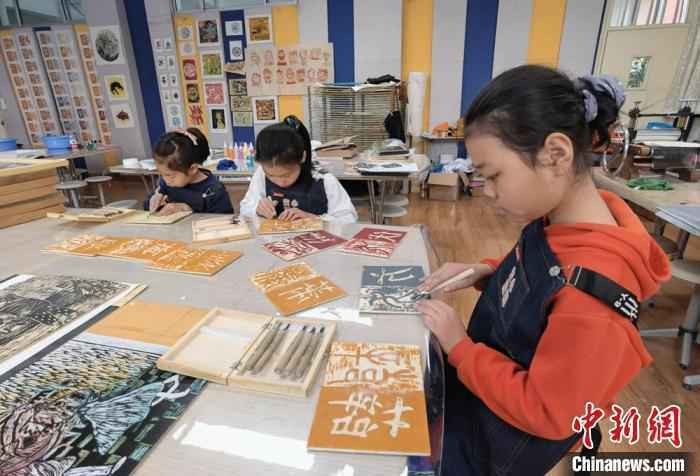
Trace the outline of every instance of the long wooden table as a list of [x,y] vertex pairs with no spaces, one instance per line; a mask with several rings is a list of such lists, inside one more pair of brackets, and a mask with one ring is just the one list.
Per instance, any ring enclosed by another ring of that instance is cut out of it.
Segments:
[[[383,223],[384,201],[387,183],[400,182],[409,179],[416,179],[421,183],[430,170],[430,160],[424,155],[414,155],[408,160],[413,160],[417,164],[418,171],[407,175],[394,175],[390,174],[372,175],[362,175],[354,167],[362,158],[348,160],[332,159],[323,159],[319,160],[324,169],[341,180],[366,182],[368,186],[371,216],[374,223]],[[128,176],[137,176],[141,178],[148,194],[155,188],[155,181],[159,175],[157,170],[153,170],[138,168],[131,168],[120,166],[110,167],[110,173]],[[223,171],[212,168],[212,172],[224,183],[248,184],[252,175],[251,171]]]
[[[318,381],[310,396],[306,399],[266,395],[210,384],[162,439],[135,472],[139,475],[219,475],[246,474],[269,475],[327,475],[331,474],[400,475],[406,468],[406,457],[306,451],[306,442],[318,395]],[[174,225],[129,225],[116,222],[98,225],[87,225],[44,219],[0,231],[0,277],[17,273],[40,274],[64,274],[145,284],[149,287],[139,296],[140,300],[205,308],[221,307],[276,316],[276,310],[248,279],[254,273],[285,265],[283,261],[268,253],[260,246],[264,242],[282,239],[281,235],[256,237],[248,240],[217,245],[213,248],[242,251],[243,257],[212,277],[146,270],[142,263],[97,257],[91,258],[39,252],[43,247],[82,233],[91,233],[120,236],[136,236],[191,241],[191,220],[202,217],[193,216]],[[336,321],[338,325],[337,339],[416,344],[422,346],[424,360],[428,347],[428,333],[418,316],[361,315],[357,312],[362,266],[390,264],[422,265],[428,271],[428,252],[422,227],[402,227],[408,233],[390,260],[344,254],[334,249],[307,257],[304,261],[347,291],[347,297],[300,314],[302,316]],[[327,231],[348,238],[366,225],[345,225],[329,224]]]

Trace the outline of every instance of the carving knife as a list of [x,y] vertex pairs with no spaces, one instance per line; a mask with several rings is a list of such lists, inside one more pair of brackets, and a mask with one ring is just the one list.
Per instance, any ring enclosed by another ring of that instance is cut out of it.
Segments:
[[247,361],[241,373],[244,373],[249,370],[253,368],[272,341],[280,327],[282,323],[278,322],[271,328],[269,328],[262,340],[251,356]]
[[252,370],[252,374],[257,374],[261,372],[266,365],[272,355],[276,350],[283,339],[286,331],[289,329],[290,325],[288,322],[283,329],[279,329],[271,343],[255,365]]
[[303,354],[308,346],[315,331],[315,327],[309,332],[305,332],[302,340],[297,348],[292,355],[289,361],[285,366],[282,372],[282,376],[285,378],[292,374],[296,368]]
[[307,372],[314,357],[317,352],[323,338],[325,327],[321,326],[317,333],[314,335],[310,345],[303,357],[299,365],[294,374],[294,378],[298,379],[304,376]]
[[277,366],[274,370],[274,373],[281,374],[289,360],[299,344],[308,326],[304,325],[302,329],[297,333],[292,341],[287,348],[284,353],[278,360]]

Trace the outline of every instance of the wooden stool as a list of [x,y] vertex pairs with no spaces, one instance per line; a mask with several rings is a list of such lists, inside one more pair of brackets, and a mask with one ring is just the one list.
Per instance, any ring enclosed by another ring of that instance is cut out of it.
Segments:
[[385,205],[383,212],[383,223],[386,224],[387,219],[398,218],[405,216],[408,214],[407,210],[403,207],[391,205]]
[[103,184],[106,183],[111,182],[112,178],[111,176],[94,176],[86,178],[86,182],[89,184],[94,184],[97,186],[101,205],[103,208],[106,204],[103,188]]
[[79,190],[87,186],[87,182],[80,180],[71,181],[63,182],[56,184],[56,190],[60,190],[66,194],[70,201],[72,207],[76,208],[80,208],[79,194]]
[[[682,340],[680,363],[681,368],[686,369],[690,363],[692,348],[695,342],[700,343],[700,339],[698,339],[698,324],[700,321],[700,261],[685,260],[675,260],[671,262],[672,268],[672,274],[674,277],[695,284],[684,322],[677,328],[646,330],[639,332],[642,337],[676,337],[680,336]],[[687,379],[692,379],[695,377],[687,377],[684,380],[684,386],[688,386],[700,383],[700,380],[696,380],[695,383],[686,383]],[[695,378],[700,379],[700,376]]]

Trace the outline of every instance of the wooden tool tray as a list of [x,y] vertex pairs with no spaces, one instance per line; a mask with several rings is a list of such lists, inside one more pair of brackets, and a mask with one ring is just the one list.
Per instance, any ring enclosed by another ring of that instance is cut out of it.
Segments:
[[[216,383],[269,393],[303,397],[307,396],[314,382],[333,339],[336,329],[335,323],[326,321],[306,319],[284,319],[232,310],[216,308],[211,311],[173,346],[170,351],[159,358],[157,365],[159,369],[205,379]],[[299,380],[292,377],[284,377],[275,372],[277,365],[304,325],[317,328],[323,327],[324,331],[306,372]],[[279,323],[284,328],[288,323],[290,326],[274,349],[271,357],[260,373],[242,372],[264,340],[266,333]]]

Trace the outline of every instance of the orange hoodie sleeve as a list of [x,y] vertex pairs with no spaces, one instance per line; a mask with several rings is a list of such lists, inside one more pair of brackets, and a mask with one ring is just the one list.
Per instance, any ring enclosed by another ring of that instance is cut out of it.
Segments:
[[[506,256],[504,256],[497,258],[486,258],[481,260],[480,263],[485,264],[491,267],[494,272]],[[474,288],[479,291],[483,291],[488,280],[484,278],[474,284]]]
[[451,365],[457,368],[460,380],[498,416],[523,431],[548,439],[564,439],[572,434],[571,424],[574,417],[582,415],[587,401],[607,409],[617,393],[647,364],[630,340],[629,332],[637,332],[632,324],[595,299],[573,288],[565,287],[556,295],[547,326],[528,371],[507,356],[483,344],[478,344],[467,338],[459,342],[451,351],[448,358]]

